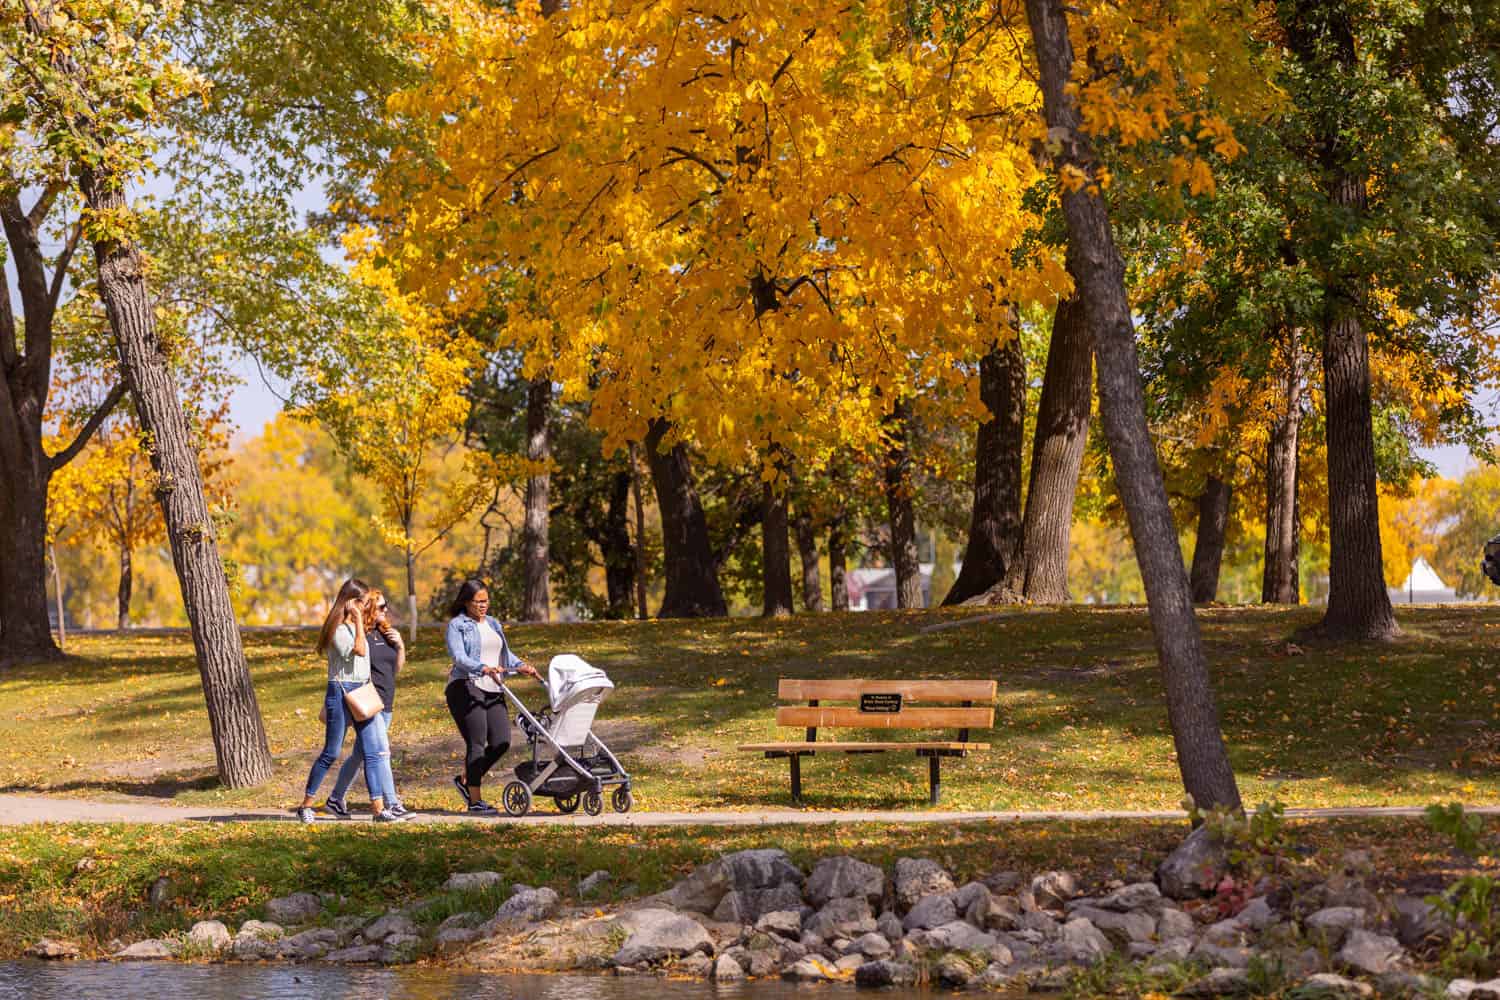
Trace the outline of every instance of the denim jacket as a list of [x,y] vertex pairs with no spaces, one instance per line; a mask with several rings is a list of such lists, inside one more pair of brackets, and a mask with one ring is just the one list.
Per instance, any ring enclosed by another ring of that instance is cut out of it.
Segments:
[[[478,629],[479,623],[463,612],[450,620],[446,634],[446,646],[453,663],[449,678],[450,682],[457,680],[475,680],[481,675],[483,666],[480,659],[481,645]],[[501,638],[501,649],[500,666],[509,674],[522,660],[510,648],[499,621],[489,615],[485,619]]]

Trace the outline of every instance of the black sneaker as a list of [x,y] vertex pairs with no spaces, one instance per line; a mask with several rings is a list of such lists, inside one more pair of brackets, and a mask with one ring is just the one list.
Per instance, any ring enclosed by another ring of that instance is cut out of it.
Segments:
[[390,812],[399,817],[405,817],[411,815],[411,811],[401,803],[398,802],[388,807]]
[[456,775],[453,779],[453,783],[466,805],[472,805],[471,798],[462,775]]
[[493,806],[481,800],[470,802],[468,806],[468,813],[472,815],[485,815],[487,816],[498,815],[498,810]]
[[351,815],[346,803],[343,800],[330,797],[324,802],[324,809],[335,816],[340,819],[349,819]]

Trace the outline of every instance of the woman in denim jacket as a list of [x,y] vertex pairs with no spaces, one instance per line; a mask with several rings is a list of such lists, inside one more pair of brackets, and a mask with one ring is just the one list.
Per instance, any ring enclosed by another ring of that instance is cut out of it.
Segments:
[[508,708],[499,684],[502,677],[520,674],[536,677],[536,671],[510,649],[499,621],[488,615],[488,594],[484,582],[472,579],[465,581],[450,608],[451,619],[447,628],[446,644],[452,663],[444,698],[466,745],[465,772],[452,780],[471,813],[493,815],[497,810],[483,801],[480,790],[484,776],[510,747],[510,725]]

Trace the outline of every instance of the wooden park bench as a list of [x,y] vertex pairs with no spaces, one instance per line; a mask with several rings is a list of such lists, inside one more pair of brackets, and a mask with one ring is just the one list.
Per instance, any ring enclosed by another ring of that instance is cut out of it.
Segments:
[[[763,752],[766,758],[788,757],[793,801],[801,802],[801,758],[821,751],[852,754],[910,751],[929,760],[930,804],[937,805],[940,794],[940,760],[944,757],[963,757],[972,751],[989,749],[989,744],[969,742],[970,729],[992,727],[997,684],[992,681],[867,680],[801,680],[781,678],[778,687],[778,701],[807,703],[803,705],[778,705],[775,724],[785,727],[806,727],[805,741],[756,743],[739,746],[740,751]],[[958,730],[955,739],[940,741],[817,741],[819,728],[871,730],[882,729]]]

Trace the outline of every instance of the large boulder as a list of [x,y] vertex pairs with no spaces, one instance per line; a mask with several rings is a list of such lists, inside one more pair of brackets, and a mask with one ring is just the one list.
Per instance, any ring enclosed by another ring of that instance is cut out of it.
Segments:
[[414,936],[418,933],[418,929],[412,920],[404,914],[392,912],[381,916],[366,926],[362,932],[367,942],[383,941],[393,935]]
[[1318,973],[1309,977],[1296,987],[1295,994],[1300,1000],[1362,1000],[1375,994],[1375,989],[1368,984],[1329,973]]
[[917,969],[908,963],[884,959],[861,964],[855,971],[855,984],[861,987],[877,988],[890,986],[911,985],[917,981]]
[[266,905],[265,909],[268,920],[283,925],[294,925],[303,924],[315,919],[322,910],[323,904],[317,895],[307,892],[300,892],[270,900]]
[[382,946],[375,944],[366,944],[341,949],[327,953],[322,960],[330,963],[343,964],[368,964],[380,961],[382,953]]
[[27,948],[25,953],[27,957],[51,961],[62,960],[71,960],[79,958],[81,954],[81,950],[78,944],[68,941],[59,941],[47,938],[41,938]]
[[1413,949],[1419,949],[1444,940],[1450,936],[1451,929],[1432,905],[1419,898],[1400,894],[1394,901],[1396,936],[1403,946]]
[[121,960],[165,960],[173,958],[175,953],[169,944],[163,941],[154,939],[149,939],[134,943],[114,953],[113,958]]
[[712,976],[713,980],[719,982],[731,982],[743,980],[746,976],[745,969],[733,958],[727,955],[720,955],[714,965]]
[[517,886],[511,897],[498,908],[493,919],[493,923],[520,922],[531,923],[549,918],[556,912],[560,904],[560,898],[555,891],[547,887],[533,888],[526,886]]
[[1108,937],[1117,948],[1124,950],[1133,942],[1144,942],[1152,940],[1156,932],[1156,920],[1150,913],[1137,911],[1121,911],[1084,906],[1072,909],[1071,916],[1086,918]]
[[996,936],[981,931],[965,921],[956,920],[928,930],[916,932],[911,939],[920,946],[935,951],[955,951],[987,953],[998,944]]
[[276,953],[279,957],[300,961],[306,961],[320,958],[337,949],[341,943],[338,932],[332,928],[322,927],[309,929],[278,941]]
[[1082,964],[1092,964],[1102,959],[1112,952],[1113,946],[1107,937],[1087,919],[1079,917],[1068,921],[1061,926],[1055,948],[1059,956],[1066,962]]
[[853,938],[877,929],[877,923],[868,902],[862,898],[852,897],[832,900],[804,923],[804,932],[813,934],[828,942],[838,937]]
[[951,894],[934,894],[923,897],[914,904],[903,919],[903,929],[907,931],[921,930],[935,927],[958,919],[958,912]]
[[779,911],[800,910],[803,903],[801,890],[794,884],[783,884],[772,888],[760,889],[732,890],[723,897],[712,913],[713,920],[728,923],[753,924],[766,914]]
[[697,922],[686,916],[665,909],[651,908],[628,912],[620,917],[619,922],[628,932],[623,945],[615,954],[612,960],[616,966],[631,966],[699,953],[712,955],[714,948],[713,941],[707,931]]
[[1053,871],[1040,874],[1033,878],[1030,887],[1032,895],[1038,908],[1051,911],[1062,911],[1067,902],[1078,894],[1078,885],[1076,877],[1071,873],[1064,871]]
[[1151,913],[1159,913],[1166,905],[1160,889],[1154,882],[1140,882],[1126,885],[1092,902],[1096,908],[1121,912],[1144,911]]
[[477,871],[456,873],[450,875],[443,885],[443,890],[453,892],[466,892],[487,889],[501,884],[503,877],[500,873],[492,871]]
[[878,867],[851,857],[843,856],[822,859],[815,866],[806,883],[806,896],[815,907],[821,907],[831,900],[839,898],[862,897],[873,906],[879,904],[884,895],[886,879],[883,871]]
[[1196,922],[1191,915],[1182,910],[1168,907],[1162,910],[1157,919],[1157,936],[1163,941],[1178,938],[1186,938],[1192,936],[1197,926]]
[[1366,912],[1361,909],[1340,906],[1323,908],[1307,916],[1303,922],[1310,938],[1323,943],[1330,948],[1338,948],[1351,930],[1365,927]]
[[765,913],[754,922],[754,929],[762,933],[783,938],[796,939],[802,934],[802,916],[800,910],[784,910]]
[[732,889],[741,891],[773,888],[784,885],[803,886],[804,874],[790,859],[786,852],[780,849],[754,849],[739,851],[726,855],[721,859],[730,871]]
[[899,858],[895,865],[895,895],[898,906],[905,911],[927,895],[951,893],[956,887],[951,875],[935,862],[928,859]]
[[480,938],[480,933],[477,929],[461,926],[451,926],[444,928],[440,928],[434,938],[434,947],[439,955],[451,955],[466,948]]
[[1211,894],[1229,869],[1227,855],[1223,846],[1210,832],[1206,826],[1199,826],[1156,868],[1156,879],[1162,894],[1172,899],[1182,900],[1195,898]]
[[1398,970],[1404,960],[1404,951],[1396,938],[1353,927],[1335,957],[1339,964],[1354,973],[1373,976]]
[[1230,997],[1244,996],[1251,992],[1252,987],[1248,971],[1242,968],[1221,967],[1212,969],[1207,975],[1191,982],[1178,991],[1178,996],[1197,998]]
[[197,949],[215,953],[229,949],[233,940],[227,928],[222,922],[214,920],[196,922],[187,935],[187,942]]

